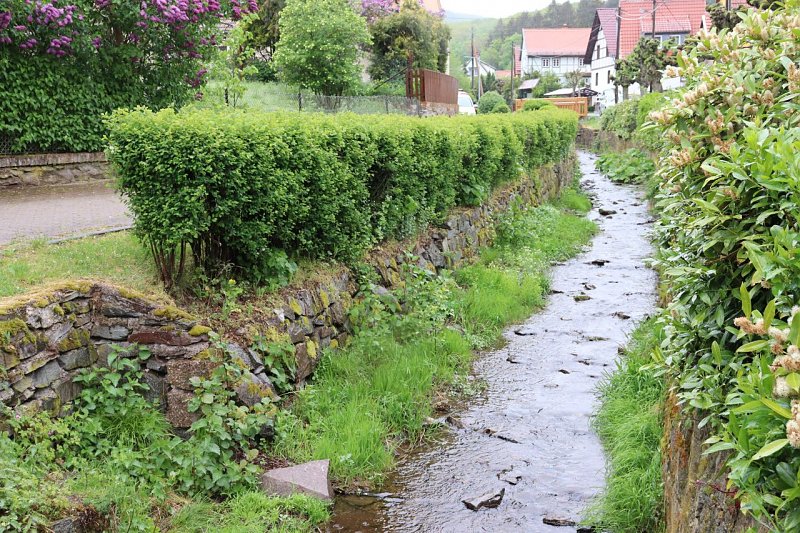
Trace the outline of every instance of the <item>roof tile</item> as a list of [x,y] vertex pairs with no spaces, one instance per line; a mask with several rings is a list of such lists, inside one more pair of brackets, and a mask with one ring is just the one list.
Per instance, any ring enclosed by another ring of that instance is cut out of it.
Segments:
[[592,28],[538,28],[536,29],[523,29],[524,39],[529,56],[584,56]]

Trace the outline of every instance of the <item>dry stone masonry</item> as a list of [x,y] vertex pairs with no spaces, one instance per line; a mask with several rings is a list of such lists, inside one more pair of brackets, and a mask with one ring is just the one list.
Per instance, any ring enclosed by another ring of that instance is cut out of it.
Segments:
[[[24,411],[47,410],[54,413],[62,412],[81,390],[72,380],[80,371],[106,360],[112,344],[127,348],[137,345],[146,347],[151,354],[146,363],[145,378],[150,388],[150,398],[161,405],[172,425],[180,429],[188,428],[196,418],[185,407],[194,394],[189,378],[206,375],[212,368],[210,330],[191,315],[175,307],[152,301],[136,293],[100,283],[77,282],[65,284],[35,296],[0,303],[0,402]],[[533,205],[553,196],[574,179],[575,159],[570,157],[559,164],[541,168],[534,178],[507,185],[481,206],[455,212],[441,227],[431,229],[415,240],[375,249],[369,256],[385,288],[399,284],[403,262],[413,259],[422,267],[437,271],[458,266],[474,257],[480,249],[493,243],[496,218],[516,203]],[[288,341],[293,346],[297,365],[296,379],[299,386],[314,372],[323,349],[339,347],[348,341],[348,310],[357,290],[350,273],[343,269],[331,273],[325,282],[312,283],[300,288],[287,288],[281,292],[278,305],[259,322],[257,334],[271,341]],[[249,369],[246,380],[236,389],[240,402],[251,405],[275,393],[260,353],[248,346],[229,343],[227,349]],[[253,338],[252,332],[236,331],[236,338]]]
[[58,185],[106,179],[110,178],[110,170],[104,152],[91,153],[40,154],[17,156],[8,156],[0,157],[0,190],[6,187],[19,186]]

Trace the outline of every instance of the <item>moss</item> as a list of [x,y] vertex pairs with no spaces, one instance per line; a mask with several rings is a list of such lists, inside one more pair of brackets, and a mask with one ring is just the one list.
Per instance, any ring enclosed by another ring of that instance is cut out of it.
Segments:
[[20,334],[22,334],[25,340],[29,342],[35,342],[35,337],[24,321],[18,318],[13,318],[15,319],[0,321],[0,349],[10,349],[15,352],[16,350],[12,344],[12,340]]
[[117,287],[117,290],[120,296],[129,299],[149,299],[146,295],[137,291],[123,287]]
[[43,308],[47,307],[51,303],[49,299],[50,298],[42,297],[37,299],[32,303],[38,308]]
[[338,349],[339,345],[339,341],[336,339],[332,339],[329,346],[332,349]]
[[213,330],[206,326],[200,325],[196,325],[189,330],[188,334],[195,337],[207,334]]
[[157,317],[169,320],[176,320],[181,319],[191,321],[197,320],[196,318],[187,312],[180,309],[174,306],[164,306],[158,308],[153,311],[153,315]]
[[307,352],[310,358],[315,359],[316,359],[318,355],[318,351],[316,342],[310,340],[306,342],[306,344]]
[[90,335],[88,331],[79,329],[72,330],[68,336],[58,343],[57,348],[60,353],[69,351],[83,347],[88,345],[90,340]]
[[60,305],[56,304],[53,308],[54,313],[62,317],[66,315],[65,311]]
[[319,297],[322,304],[323,308],[326,308],[330,306],[330,299],[328,294],[327,291],[320,289],[319,292]]
[[299,302],[295,298],[291,298],[288,303],[292,311],[297,315],[304,315],[303,310]]

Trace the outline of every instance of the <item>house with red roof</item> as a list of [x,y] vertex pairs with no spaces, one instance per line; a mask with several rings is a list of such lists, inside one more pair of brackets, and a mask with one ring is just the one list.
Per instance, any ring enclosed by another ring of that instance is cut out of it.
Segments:
[[[706,0],[660,0],[652,1],[630,0],[620,0],[618,8],[601,8],[597,10],[584,56],[584,62],[591,65],[591,88],[599,93],[598,101],[607,105],[613,105],[616,101],[614,84],[615,64],[617,59],[623,59],[630,55],[642,37],[654,37],[662,42],[671,40],[682,45],[688,37],[695,34],[710,24],[706,10]],[[632,86],[628,94],[637,95],[641,92],[638,86]]]
[[523,29],[520,67],[522,75],[534,72],[555,74],[565,81],[565,75],[570,72],[577,71],[589,72],[589,63],[585,63],[585,54],[592,28],[565,28],[547,28]]

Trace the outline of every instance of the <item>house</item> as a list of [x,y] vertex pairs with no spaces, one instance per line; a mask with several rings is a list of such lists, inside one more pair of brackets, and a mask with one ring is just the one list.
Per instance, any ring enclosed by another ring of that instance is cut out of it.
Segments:
[[464,65],[464,70],[468,76],[485,76],[488,74],[496,75],[497,69],[491,65],[483,61],[477,56],[477,67],[474,60],[469,58]]
[[537,87],[540,80],[537,78],[523,81],[517,90],[518,92],[519,98],[524,99],[530,98],[535,88]]
[[534,72],[556,74],[563,82],[567,73],[575,71],[582,71],[588,73],[590,64],[585,62],[585,55],[591,32],[591,28],[550,28],[524,29],[521,50],[521,69],[523,74],[528,74]]
[[[682,44],[691,36],[710,24],[706,10],[706,0],[656,0],[655,5],[652,1],[630,0],[620,0],[618,8],[600,8],[596,12],[584,56],[584,62],[590,64],[591,80],[591,89],[599,93],[598,100],[602,105],[613,105],[622,95],[616,95],[614,82],[616,60],[628,57],[642,37],[654,37],[663,43],[669,40]],[[629,87],[629,95],[639,95],[641,91],[637,84]],[[671,80],[672,85],[680,84],[680,80]],[[745,0],[731,0],[738,3]]]

